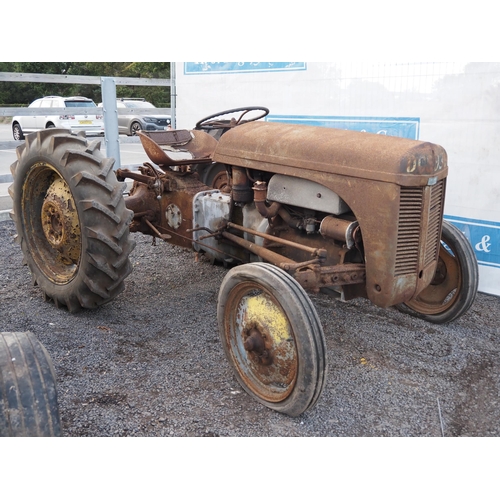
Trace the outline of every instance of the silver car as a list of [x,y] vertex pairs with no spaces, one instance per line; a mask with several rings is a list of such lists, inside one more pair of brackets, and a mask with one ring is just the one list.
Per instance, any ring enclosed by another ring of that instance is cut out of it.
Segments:
[[[122,114],[118,113],[118,120],[119,134],[134,135],[141,130],[151,131],[166,130],[170,129],[171,116],[158,114],[153,111],[157,108],[152,104],[140,98],[119,98],[117,101],[117,110],[125,108],[130,109],[130,114]],[[151,115],[137,114],[133,113],[135,109],[145,109],[151,108]]]

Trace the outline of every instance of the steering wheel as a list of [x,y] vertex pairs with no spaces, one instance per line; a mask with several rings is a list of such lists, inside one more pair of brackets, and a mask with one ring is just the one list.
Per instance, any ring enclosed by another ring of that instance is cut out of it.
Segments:
[[[237,108],[224,111],[206,117],[196,123],[195,130],[214,130],[218,129],[231,128],[240,124],[258,120],[268,115],[269,113],[269,109],[262,107],[245,107],[241,108]],[[238,119],[233,118],[222,120],[215,119],[223,116],[237,112],[242,112]],[[241,120],[249,111],[263,111],[258,116],[245,120]]]

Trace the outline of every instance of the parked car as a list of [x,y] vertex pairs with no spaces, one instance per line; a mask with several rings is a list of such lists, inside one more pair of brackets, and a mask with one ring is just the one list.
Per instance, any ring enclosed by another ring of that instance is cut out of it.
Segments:
[[64,128],[76,132],[83,130],[89,135],[104,135],[104,123],[102,115],[97,113],[93,108],[98,108],[92,99],[78,96],[74,97],[47,96],[33,101],[28,108],[89,108],[88,113],[76,115],[70,112],[60,115],[51,115],[47,111],[43,111],[40,115],[26,116],[15,116],[12,120],[12,132],[14,140],[23,140],[26,134],[49,128]]
[[156,131],[167,130],[170,128],[171,116],[167,115],[158,114],[153,111],[151,115],[143,115],[134,113],[134,110],[139,109],[151,108],[153,110],[158,109],[154,105],[142,98],[117,98],[117,109],[121,109],[126,108],[131,110],[130,114],[118,114],[118,120],[119,134],[125,134],[130,136],[135,135],[139,130]]

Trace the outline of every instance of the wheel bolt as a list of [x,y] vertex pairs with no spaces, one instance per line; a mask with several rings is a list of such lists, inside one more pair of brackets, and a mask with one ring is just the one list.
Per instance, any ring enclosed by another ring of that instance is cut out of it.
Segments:
[[272,357],[267,349],[263,351],[259,357],[262,364],[266,366],[272,364]]
[[256,346],[256,342],[255,341],[252,337],[248,337],[246,341],[244,342],[244,346],[245,350],[250,351],[251,351],[255,350]]

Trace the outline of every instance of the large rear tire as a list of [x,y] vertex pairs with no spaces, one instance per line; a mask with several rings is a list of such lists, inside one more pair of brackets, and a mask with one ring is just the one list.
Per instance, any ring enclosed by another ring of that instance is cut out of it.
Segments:
[[224,192],[228,190],[229,186],[229,182],[227,173],[225,165],[219,163],[215,163],[208,166],[203,165],[198,167],[200,174],[200,180],[209,187],[213,189],[217,189]]
[[315,405],[323,389],[327,368],[325,340],[320,320],[310,299],[301,286],[289,275],[279,268],[267,263],[249,263],[231,269],[224,279],[220,289],[218,303],[218,320],[221,339],[227,357],[241,386],[260,403],[279,412],[292,416],[298,416]]
[[126,208],[123,197],[124,183],[119,183],[113,170],[114,160],[104,157],[100,151],[100,141],[96,140],[88,143],[84,135],[75,136],[62,129],[46,129],[26,137],[25,144],[17,148],[18,160],[10,167],[14,180],[9,190],[13,203],[12,218],[15,222],[18,234],[17,239],[32,274],[34,283],[40,287],[47,299],[52,299],[57,306],[66,306],[72,313],[84,308],[95,308],[115,298],[124,289],[124,280],[131,271],[129,256],[135,245],[129,234],[129,224],[134,213]]
[[475,299],[477,293],[479,276],[477,261],[471,244],[462,232],[456,227],[447,221],[443,221],[441,244],[438,263],[434,279],[429,286],[422,291],[418,296],[407,302],[396,306],[400,311],[420,318],[433,323],[442,324],[453,321],[468,311]]
[[54,369],[49,355],[43,346],[31,332],[8,332],[0,334],[0,436],[7,437],[48,437],[61,435],[61,430]]

